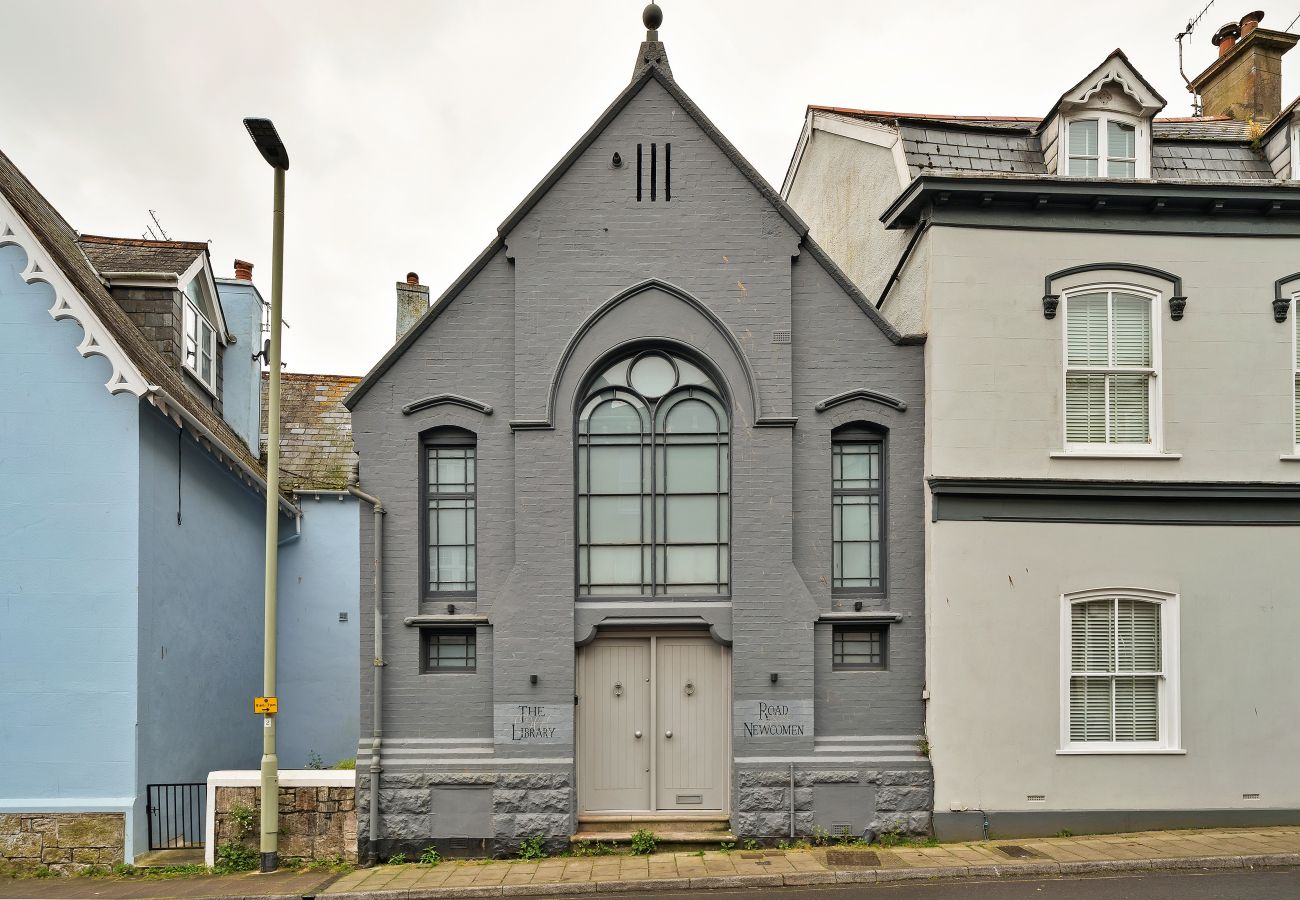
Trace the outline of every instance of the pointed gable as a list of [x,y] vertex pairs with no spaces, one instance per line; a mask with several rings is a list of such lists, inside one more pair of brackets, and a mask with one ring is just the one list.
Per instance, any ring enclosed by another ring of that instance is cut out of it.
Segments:
[[1091,72],[1063,94],[1038,128],[1048,174],[1087,177],[1124,178],[1152,178],[1152,153],[1153,117],[1166,106],[1166,101],[1129,61],[1123,50],[1115,49]]
[[[499,226],[497,236],[477,259],[377,363],[345,401],[352,410],[368,390],[419,338],[500,251],[512,259],[521,247],[544,238],[521,226],[542,207],[564,203],[563,194],[579,191],[613,167],[623,170],[618,175],[626,179],[628,192],[635,192],[639,161],[642,201],[669,202],[670,189],[680,203],[689,187],[679,180],[667,180],[685,169],[688,147],[678,142],[676,162],[670,162],[673,148],[651,136],[620,144],[618,149],[596,159],[588,153],[637,102],[658,108],[669,122],[682,114],[696,131],[691,140],[706,142],[719,159],[711,165],[729,165],[766,213],[760,227],[769,238],[779,226],[791,239],[791,257],[802,249],[825,270],[891,343],[914,341],[900,334],[808,235],[808,226],[700,109],[672,77],[663,43],[651,38],[642,44],[633,79],[573,146]],[[585,229],[586,237],[596,240],[604,226],[585,218],[570,226],[569,241]],[[699,196],[702,214],[725,216],[719,193],[708,197]],[[738,289],[746,290],[742,278]]]

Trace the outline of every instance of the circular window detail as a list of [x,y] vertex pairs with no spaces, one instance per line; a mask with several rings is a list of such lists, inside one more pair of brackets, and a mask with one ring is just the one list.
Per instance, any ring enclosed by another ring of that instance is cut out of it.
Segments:
[[668,358],[657,353],[650,353],[635,359],[629,371],[629,381],[632,388],[647,398],[657,398],[669,392],[676,386],[678,378],[676,368]]

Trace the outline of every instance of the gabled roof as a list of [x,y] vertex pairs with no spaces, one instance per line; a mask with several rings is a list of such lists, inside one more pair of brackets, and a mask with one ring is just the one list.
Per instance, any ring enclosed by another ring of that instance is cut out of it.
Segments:
[[1063,109],[1085,103],[1106,84],[1113,81],[1121,85],[1127,94],[1142,107],[1144,115],[1153,116],[1167,105],[1167,101],[1133,65],[1122,50],[1116,48],[1097,67],[1063,94],[1040,124],[1040,128],[1054,115]]
[[[265,491],[265,471],[260,461],[221,416],[194,397],[176,370],[157,352],[113,298],[100,275],[83,250],[79,235],[4,153],[0,151],[0,193],[81,300],[97,322],[80,322],[89,337],[93,326],[101,323],[105,333],[102,340],[111,340],[140,375],[116,383],[110,390],[127,390],[144,397],[179,424],[184,421],[191,431],[213,448],[214,453],[238,468]],[[30,256],[33,248],[25,247]]]
[[916,342],[918,336],[904,336],[885,318],[808,234],[808,227],[794,210],[745,158],[678,85],[666,68],[666,56],[661,63],[653,58],[639,69],[629,84],[564,156],[499,226],[497,236],[474,261],[376,364],[344,402],[352,410],[369,389],[423,333],[505,244],[508,235],[651,80],[658,82],[768,202],[790,225],[812,257],[818,260],[884,334],[894,343]]
[[[340,491],[345,489],[358,457],[353,444],[350,413],[343,404],[345,397],[362,380],[357,376],[281,373],[280,483],[287,491],[308,492],[314,489]],[[262,373],[262,396],[261,441],[265,452],[268,404],[267,400],[268,374]]]
[[186,273],[200,254],[207,254],[207,243],[123,238],[83,234],[78,239],[84,253],[100,273],[170,273],[178,276]]

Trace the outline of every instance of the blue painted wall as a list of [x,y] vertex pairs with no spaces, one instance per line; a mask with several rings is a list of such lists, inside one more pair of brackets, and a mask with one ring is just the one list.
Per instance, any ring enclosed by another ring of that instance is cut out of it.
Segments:
[[141,793],[147,783],[204,782],[210,770],[258,768],[261,751],[261,720],[251,712],[252,698],[261,693],[263,608],[264,499],[246,486],[187,435],[178,438],[178,428],[151,407],[142,405],[140,418],[139,499],[140,510],[139,777]]
[[[281,702],[277,734],[281,767],[303,768],[314,750],[327,766],[356,755],[359,725],[359,686],[357,648],[359,644],[359,502],[352,496],[303,494],[298,498],[303,511],[301,537],[286,538],[280,549],[279,587],[280,603],[279,691]],[[339,612],[347,613],[347,623],[339,622]]]
[[0,434],[0,687],[0,809],[43,800],[47,809],[101,807],[135,795],[137,510],[138,500],[139,401],[128,393],[111,396],[104,387],[111,369],[101,357],[82,358],[75,349],[84,335],[76,322],[56,322],[47,314],[54,293],[46,284],[25,285],[17,275],[25,266],[25,253],[15,246],[0,247]]
[[261,362],[251,359],[261,348],[262,301],[252,282],[223,279],[217,281],[218,294],[229,331],[237,337],[236,343],[227,347],[223,355],[223,416],[256,455],[260,455]]

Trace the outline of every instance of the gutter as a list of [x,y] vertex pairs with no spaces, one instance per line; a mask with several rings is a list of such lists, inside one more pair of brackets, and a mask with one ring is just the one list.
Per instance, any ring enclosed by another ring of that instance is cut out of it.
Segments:
[[373,573],[373,648],[372,725],[369,792],[369,833],[370,851],[368,855],[373,856],[381,834],[379,791],[382,768],[381,750],[382,746],[382,671],[385,664],[383,658],[383,520],[386,510],[380,499],[362,490],[357,483],[357,473],[355,467],[348,484],[347,492],[372,505],[374,518]]
[[[249,465],[237,454],[231,451],[222,440],[185,409],[183,404],[158,385],[148,385],[145,397],[161,412],[179,425],[183,422],[185,426],[206,440],[214,452],[228,464],[238,468],[244,480],[256,486],[264,494],[268,493],[266,479]],[[295,517],[301,515],[301,509],[281,494],[279,498],[280,508],[284,514]]]

